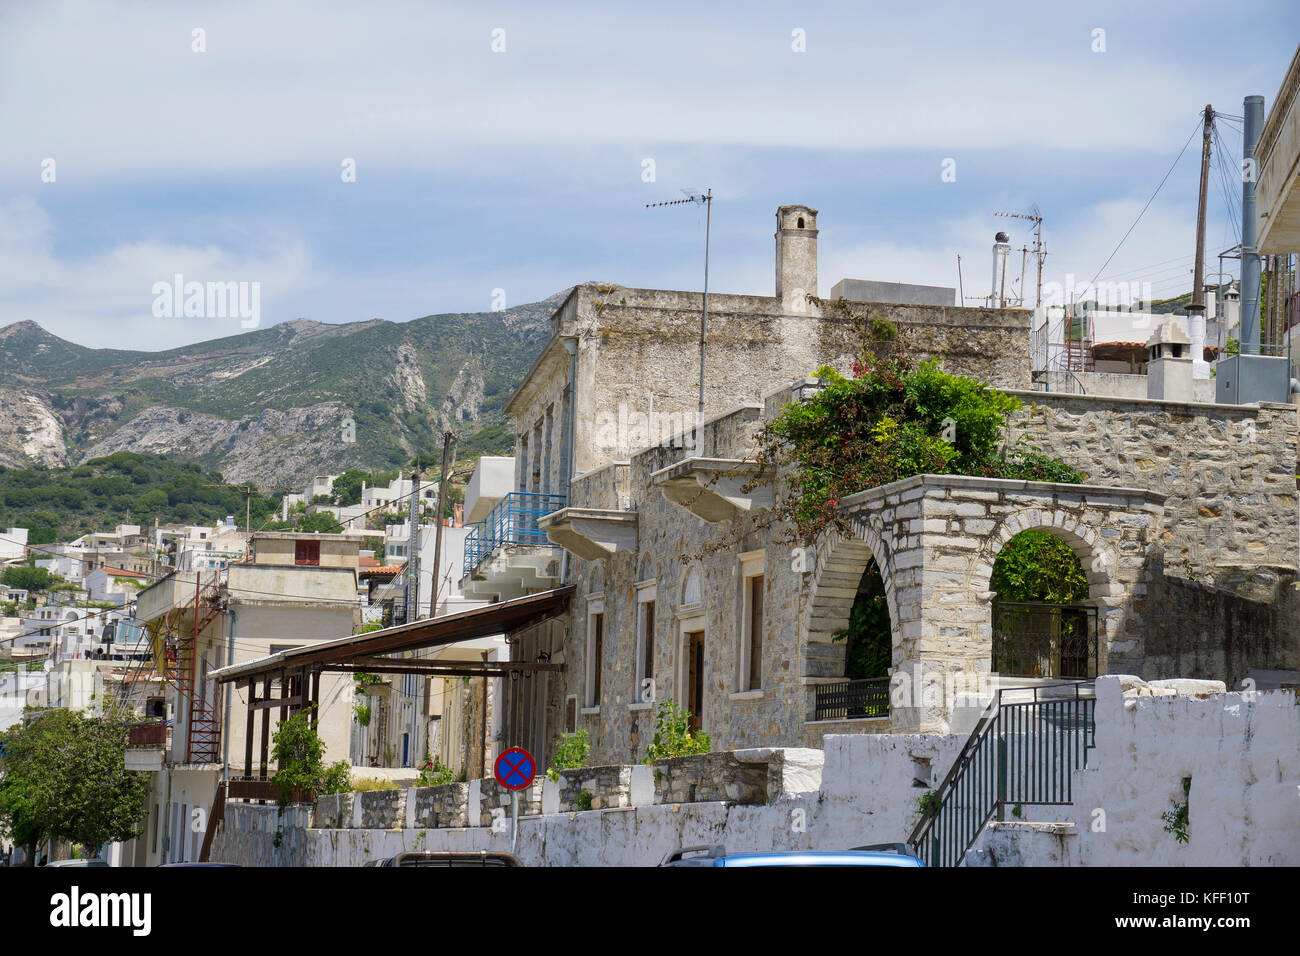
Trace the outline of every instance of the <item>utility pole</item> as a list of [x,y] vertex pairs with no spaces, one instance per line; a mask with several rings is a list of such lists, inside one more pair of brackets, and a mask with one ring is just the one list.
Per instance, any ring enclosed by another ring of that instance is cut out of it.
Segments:
[[443,450],[441,474],[438,496],[437,513],[437,523],[435,537],[435,551],[433,561],[432,587],[430,617],[436,617],[440,585],[440,567],[445,509],[445,499],[451,456],[455,441],[455,435],[450,431],[445,431],[443,438]]
[[403,623],[409,623],[418,619],[419,583],[419,507],[420,473],[417,469],[411,475],[412,488],[409,511],[410,532],[409,536],[404,616]]
[[[1204,271],[1203,264],[1205,240],[1208,180],[1212,140],[1214,113],[1212,105],[1207,104],[1204,110],[1203,133],[1203,145],[1200,178],[1196,236],[1196,253],[1194,267],[1192,298],[1188,308],[1189,320],[1204,317]],[[1200,356],[1193,356],[1199,362]]]

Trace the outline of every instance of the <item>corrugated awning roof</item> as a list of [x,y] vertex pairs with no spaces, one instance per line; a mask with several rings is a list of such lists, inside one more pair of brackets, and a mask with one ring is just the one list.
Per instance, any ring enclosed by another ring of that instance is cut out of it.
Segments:
[[264,657],[212,671],[209,676],[221,683],[312,665],[338,664],[359,658],[451,644],[522,628],[555,616],[566,609],[574,589],[570,584],[564,587],[448,615],[286,650]]

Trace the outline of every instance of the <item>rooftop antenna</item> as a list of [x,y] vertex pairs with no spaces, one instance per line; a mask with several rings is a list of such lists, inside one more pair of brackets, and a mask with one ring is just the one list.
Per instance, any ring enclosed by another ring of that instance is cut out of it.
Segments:
[[645,208],[653,208],[686,204],[704,204],[706,208],[706,237],[704,267],[704,281],[699,346],[699,387],[697,421],[697,439],[702,439],[702,429],[704,418],[705,349],[708,307],[708,275],[712,193],[710,187],[703,193],[692,193],[687,190],[680,190],[688,198],[649,204]]
[[1041,239],[1041,227],[1043,218],[1037,205],[1033,204],[1028,214],[996,212],[994,216],[1025,219],[1032,222],[1035,241],[1032,250],[1035,255],[1037,266],[1037,290],[1035,308],[1041,308],[1042,302],[1042,272],[1046,251]]

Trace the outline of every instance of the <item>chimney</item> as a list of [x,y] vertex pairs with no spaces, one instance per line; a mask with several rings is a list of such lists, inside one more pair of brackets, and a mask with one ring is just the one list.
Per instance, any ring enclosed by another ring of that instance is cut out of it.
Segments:
[[781,299],[782,312],[799,315],[808,314],[809,308],[806,297],[818,295],[816,210],[802,205],[780,206],[777,211],[776,250],[776,298]]
[[453,516],[451,526],[458,528],[463,527],[464,523],[463,509],[464,507],[463,503],[458,502],[453,505]]
[[1006,304],[1007,265],[1010,249],[1008,233],[998,232],[995,236],[995,243],[993,247],[993,273],[990,301],[991,307],[1004,308]]
[[1147,342],[1148,351],[1147,382],[1148,398],[1182,402],[1194,402],[1193,379],[1193,359],[1190,337],[1180,324],[1169,317],[1158,327]]

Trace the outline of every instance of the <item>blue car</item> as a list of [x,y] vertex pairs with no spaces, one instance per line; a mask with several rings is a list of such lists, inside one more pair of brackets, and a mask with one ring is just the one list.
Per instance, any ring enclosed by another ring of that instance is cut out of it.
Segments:
[[877,867],[922,867],[926,865],[907,844],[881,844],[845,850],[748,852],[729,854],[723,845],[688,847],[669,853],[659,865],[665,867],[764,867],[815,866],[846,867],[856,866]]

